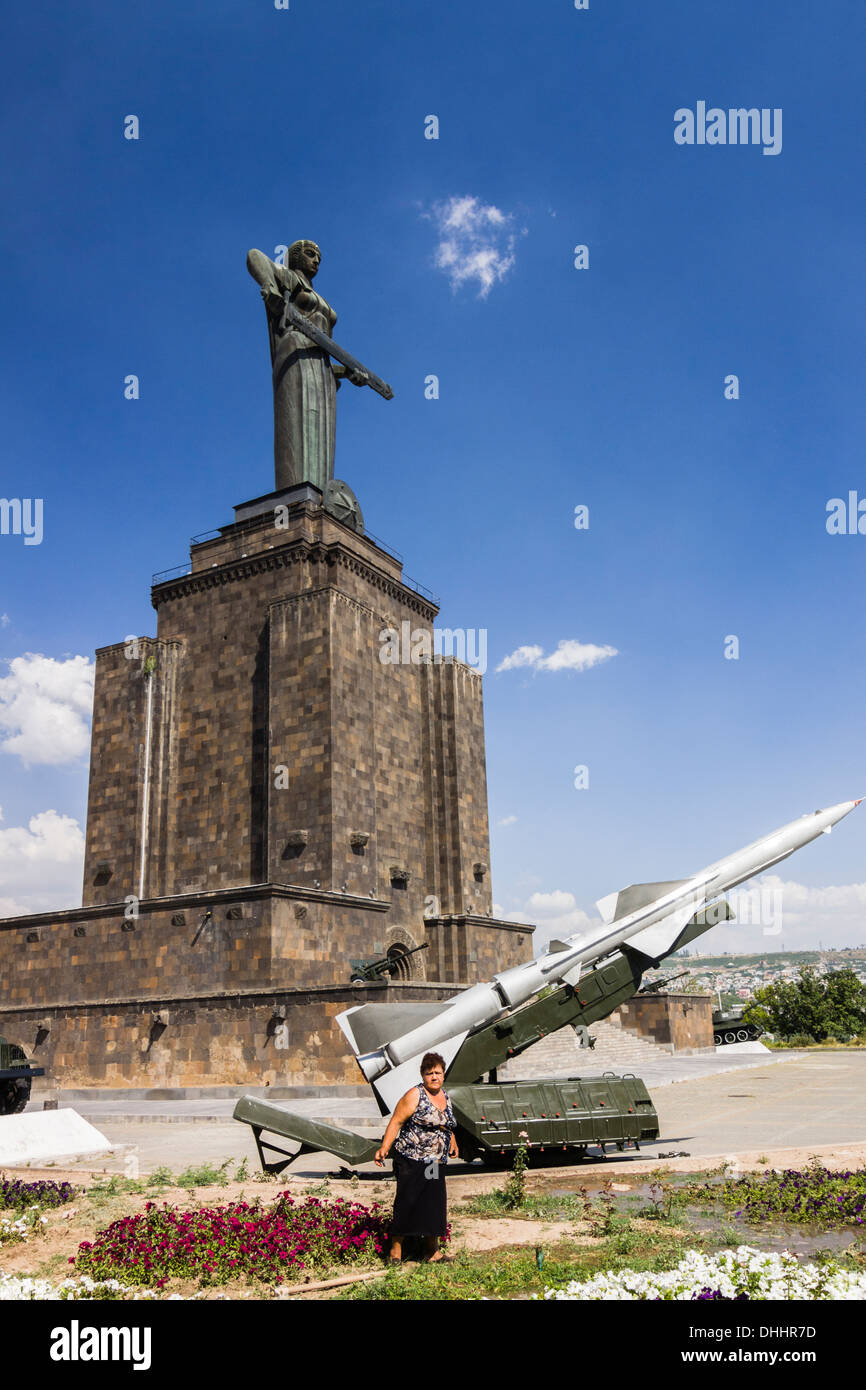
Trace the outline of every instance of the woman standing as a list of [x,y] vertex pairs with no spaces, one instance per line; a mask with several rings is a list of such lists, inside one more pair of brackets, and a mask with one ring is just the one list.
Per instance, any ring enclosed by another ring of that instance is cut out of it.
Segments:
[[447,1232],[445,1167],[448,1157],[459,1157],[455,1137],[456,1124],[450,1102],[444,1090],[445,1062],[439,1053],[429,1052],[423,1058],[421,1064],[421,1085],[413,1088],[402,1097],[394,1111],[374,1160],[380,1167],[394,1146],[393,1167],[397,1185],[392,1224],[391,1260],[398,1263],[402,1257],[402,1239],[407,1235],[425,1236],[425,1260],[436,1263],[449,1260],[438,1244]]

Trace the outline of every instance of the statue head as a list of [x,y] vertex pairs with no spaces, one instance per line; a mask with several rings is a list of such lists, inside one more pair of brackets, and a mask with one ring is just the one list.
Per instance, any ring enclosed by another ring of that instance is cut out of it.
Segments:
[[289,269],[301,271],[310,281],[315,277],[321,261],[321,252],[318,246],[314,241],[307,239],[294,241],[288,248],[286,263]]

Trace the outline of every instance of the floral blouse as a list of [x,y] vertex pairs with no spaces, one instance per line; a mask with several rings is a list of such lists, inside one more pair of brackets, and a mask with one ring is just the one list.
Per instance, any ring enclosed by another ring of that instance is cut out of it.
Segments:
[[402,1156],[424,1162],[434,1161],[446,1162],[449,1153],[451,1137],[457,1127],[450,1101],[447,1097],[444,1110],[439,1110],[432,1102],[425,1088],[418,1086],[419,1098],[415,1112],[402,1126],[394,1147]]

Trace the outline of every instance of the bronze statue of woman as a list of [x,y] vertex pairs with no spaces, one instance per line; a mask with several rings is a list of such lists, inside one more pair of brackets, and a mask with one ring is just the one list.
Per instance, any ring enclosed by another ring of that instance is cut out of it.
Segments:
[[328,303],[312,288],[321,260],[320,248],[310,240],[297,240],[289,247],[285,266],[279,266],[258,249],[249,250],[246,267],[259,284],[267,312],[273,373],[275,482],[277,491],[306,481],[324,492],[334,473],[336,394],[340,379],[347,378],[358,386],[365,384],[364,376],[331,361],[330,355],[290,324],[284,324],[284,295],[288,294],[294,307],[330,338],[338,316]]

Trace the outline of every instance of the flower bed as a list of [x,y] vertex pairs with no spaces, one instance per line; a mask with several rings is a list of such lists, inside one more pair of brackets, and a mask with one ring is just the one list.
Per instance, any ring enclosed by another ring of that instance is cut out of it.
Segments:
[[544,1299],[568,1301],[698,1300],[702,1299],[795,1300],[861,1300],[866,1298],[866,1275],[843,1270],[835,1260],[820,1265],[804,1264],[786,1251],[776,1255],[741,1245],[737,1250],[708,1255],[690,1249],[674,1269],[661,1273],[628,1270],[598,1275],[586,1281],[572,1281],[563,1289],[548,1288],[545,1292]]
[[188,1212],[149,1203],[143,1213],[119,1219],[99,1234],[94,1242],[84,1242],[71,1263],[94,1278],[121,1278],[134,1284],[160,1287],[170,1278],[195,1278],[208,1285],[238,1278],[252,1278],[277,1284],[305,1278],[309,1273],[349,1265],[375,1265],[382,1257],[387,1231],[378,1203],[369,1208],[339,1199],[331,1204],[311,1197],[299,1203],[286,1191],[269,1206],[239,1202],[220,1207],[201,1207]]
[[34,1205],[44,1208],[52,1208],[61,1206],[71,1201],[76,1192],[76,1188],[68,1182],[59,1183],[51,1180],[28,1182],[16,1179],[0,1179],[0,1209],[22,1211]]
[[719,1188],[702,1188],[702,1194],[722,1201],[727,1208],[736,1208],[736,1215],[751,1223],[779,1220],[833,1226],[866,1224],[866,1170],[838,1171],[812,1164],[802,1171],[794,1170],[747,1175],[737,1180],[728,1180]]
[[[44,1278],[10,1275],[0,1271],[0,1301],[49,1301],[112,1300],[116,1299],[149,1300],[158,1296],[151,1290],[133,1290],[114,1280],[97,1282],[87,1277],[65,1280],[56,1285]],[[171,1295],[170,1299],[179,1299],[181,1295]]]
[[25,1240],[29,1235],[40,1231],[47,1223],[47,1218],[40,1213],[40,1208],[35,1205],[15,1217],[0,1215],[0,1246],[17,1243]]

